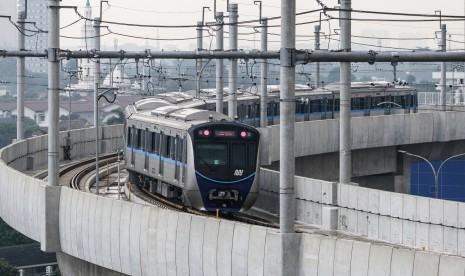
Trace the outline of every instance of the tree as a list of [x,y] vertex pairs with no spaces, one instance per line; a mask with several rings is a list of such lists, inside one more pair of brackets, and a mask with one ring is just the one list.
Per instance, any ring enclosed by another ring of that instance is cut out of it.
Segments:
[[115,109],[113,112],[113,116],[109,118],[106,122],[107,125],[123,124],[124,122],[125,116],[123,111],[119,109]]
[[[2,130],[0,133],[0,149],[10,144],[12,140],[16,138],[17,128],[17,121],[13,118],[5,118],[0,120],[0,129]],[[31,119],[26,117],[24,122],[25,132],[25,137],[27,138],[37,133],[44,134],[45,132],[37,125],[35,121]]]
[[[340,67],[336,67],[332,69],[331,70],[328,75],[327,82],[328,83],[335,83],[340,82]],[[357,79],[352,73],[351,76],[351,81],[356,81]]]
[[0,275],[5,276],[16,276],[20,275],[20,273],[18,269],[12,266],[5,261],[1,259],[0,260]]
[[[25,244],[34,243],[34,241],[16,231],[7,224],[2,220],[0,218],[0,247],[8,246]],[[0,273],[0,275],[4,275],[2,274]]]

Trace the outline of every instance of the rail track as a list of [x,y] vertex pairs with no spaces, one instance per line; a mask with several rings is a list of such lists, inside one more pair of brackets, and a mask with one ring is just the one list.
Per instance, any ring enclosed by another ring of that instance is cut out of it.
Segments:
[[[240,222],[248,224],[273,228],[278,228],[279,226],[276,222],[259,216],[243,213],[224,213],[218,214],[211,212],[200,211],[183,205],[181,202],[170,200],[162,196],[151,193],[146,189],[135,185],[131,185],[131,193],[151,204],[160,208],[197,215],[205,217],[226,219],[228,220]],[[81,183],[86,177],[93,173],[95,174],[95,158],[90,158],[67,164],[61,166],[59,171],[60,185],[65,185],[78,190],[82,190]],[[99,159],[99,165],[103,165],[107,163],[115,163],[117,159],[117,154],[109,154],[107,155],[102,155]],[[34,175],[34,177],[43,179],[47,178],[48,174],[47,169]]]
[[227,219],[233,221],[242,222],[248,224],[267,227],[274,228],[278,228],[279,226],[277,223],[268,219],[254,215],[243,213],[233,213],[223,214],[225,213],[218,214],[210,212],[200,211],[196,209],[182,205],[182,203],[170,200],[162,196],[151,193],[145,188],[137,187],[137,185],[131,185],[131,191],[139,197],[152,204],[159,207],[166,209],[173,210],[206,217]]

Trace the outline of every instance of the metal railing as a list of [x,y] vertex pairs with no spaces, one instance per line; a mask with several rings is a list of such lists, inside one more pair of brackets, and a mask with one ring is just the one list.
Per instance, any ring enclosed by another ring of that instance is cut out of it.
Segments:
[[[432,92],[418,92],[418,105],[439,105],[440,103],[440,91],[436,91]],[[446,93],[446,105],[464,105],[465,103],[464,98],[464,94],[459,91],[452,91]]]

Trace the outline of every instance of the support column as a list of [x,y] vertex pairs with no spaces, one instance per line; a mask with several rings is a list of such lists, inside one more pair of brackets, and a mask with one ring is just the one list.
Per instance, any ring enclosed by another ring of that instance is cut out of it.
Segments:
[[279,179],[280,187],[279,191],[280,195],[280,220],[281,250],[281,275],[297,275],[297,255],[295,249],[299,241],[300,237],[295,231],[294,227],[295,219],[295,190],[294,186],[295,168],[295,148],[294,144],[295,130],[295,38],[296,0],[281,0],[281,37],[280,60],[281,65],[280,70],[280,166],[280,175]]
[[[267,65],[268,60],[263,58],[261,65],[261,72],[260,101],[260,127],[267,127],[267,75],[268,63]],[[266,53],[267,49],[267,41],[268,31],[267,22],[267,18],[261,18],[261,51]]]
[[[223,63],[224,65],[223,59],[217,59],[216,62],[216,112],[223,113],[223,89],[224,85],[223,74]],[[224,23],[223,12],[218,12],[214,15],[218,24],[218,29],[216,33],[216,47],[218,51],[223,51],[224,47]]]
[[[341,62],[340,65],[340,178],[340,183],[345,184],[349,184],[351,180],[351,112],[351,62]],[[341,23],[341,50],[345,52],[351,52],[351,0],[341,0],[340,25]]]
[[59,129],[58,125],[59,119],[59,104],[60,82],[60,64],[58,56],[60,50],[59,39],[60,32],[59,29],[60,24],[59,17],[59,0],[48,0],[48,45],[47,49],[48,67],[48,108],[49,112],[48,141],[48,185],[41,188],[39,197],[42,204],[42,208],[39,215],[41,223],[40,228],[40,238],[41,250],[47,252],[56,252],[61,251],[59,232],[59,211],[61,188],[59,185],[58,165],[59,157]]
[[[447,83],[446,73],[447,69],[446,68],[446,62],[441,62],[441,89],[440,100],[441,110],[444,111],[446,110],[446,81]],[[446,28],[446,24],[442,24],[441,27],[441,50],[442,52],[446,52],[446,35],[447,33]]]
[[[25,138],[24,133],[25,133],[24,124],[24,86],[25,64],[25,57],[18,57],[17,60],[17,137],[17,141],[23,140]],[[18,47],[19,51],[25,51],[25,37],[22,30],[24,30],[25,24],[24,22],[25,18],[25,11],[18,11],[18,25],[20,29],[18,32]]]
[[[198,98],[200,97],[201,83],[202,63],[203,63],[202,59],[196,59],[196,73],[197,77],[196,86],[196,97]],[[198,21],[197,24],[197,52],[202,51],[203,43],[202,30],[203,32],[203,21]]]
[[294,233],[295,200],[294,195],[295,155],[294,149],[295,123],[295,61],[292,59],[295,52],[295,0],[282,0],[281,13],[281,38],[280,61],[281,65],[280,74],[280,152],[280,229],[281,233]]
[[[94,118],[95,134],[96,140],[95,144],[96,164],[95,162],[96,170],[95,182],[96,188],[96,193],[98,196],[99,192],[99,161],[100,146],[99,141],[99,105],[98,101],[99,95],[100,73],[100,60],[96,59],[95,63],[94,76]],[[100,18],[96,16],[94,23],[94,35],[95,51],[100,51]]]
[[[228,116],[234,119],[237,114],[237,59],[230,59],[229,66],[229,76],[228,99]],[[238,20],[238,4],[234,3],[229,3],[229,47],[230,51],[237,51],[238,35],[238,28],[237,24]]]

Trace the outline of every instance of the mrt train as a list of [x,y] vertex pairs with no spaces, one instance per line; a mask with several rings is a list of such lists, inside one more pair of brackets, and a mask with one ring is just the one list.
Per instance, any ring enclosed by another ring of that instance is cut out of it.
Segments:
[[201,210],[227,212],[237,212],[246,210],[252,207],[258,195],[258,156],[260,133],[253,127],[234,121],[225,115],[207,110],[188,108],[171,104],[165,100],[154,98],[141,100],[127,107],[125,111],[126,115],[125,129],[126,143],[125,151],[126,165],[130,182],[144,187],[167,198],[180,201],[185,205]]
[[[351,117],[386,115],[405,113],[416,113],[418,105],[418,94],[416,89],[407,85],[401,85],[383,81],[375,82],[353,82],[351,86]],[[329,84],[324,87],[315,89],[306,85],[297,84],[295,88],[295,118],[297,122],[306,121],[338,118],[340,109],[340,84]],[[216,110],[216,89],[205,89],[200,92],[200,97],[195,97],[195,91],[162,93],[154,96],[179,106],[209,110]],[[237,121],[254,126],[260,126],[260,93],[257,87],[247,89],[237,91]],[[280,124],[280,85],[268,85],[267,90],[267,125]],[[228,98],[226,88],[223,97],[223,114],[228,114]]]

